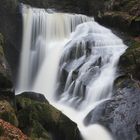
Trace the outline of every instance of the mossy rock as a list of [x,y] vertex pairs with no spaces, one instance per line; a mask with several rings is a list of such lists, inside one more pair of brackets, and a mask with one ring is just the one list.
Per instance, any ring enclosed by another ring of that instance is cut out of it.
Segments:
[[25,93],[24,92],[24,96],[20,95],[16,96],[17,112],[17,114],[19,122],[19,128],[26,134],[30,137],[34,139],[40,138],[43,139],[47,138],[46,139],[50,140],[50,134],[53,135],[54,139],[59,140],[81,140],[81,137],[78,129],[76,124],[73,122],[67,117],[55,108],[49,104],[47,100],[45,101],[47,102],[41,102],[37,100],[29,98],[30,96],[25,97]]
[[50,140],[51,139],[48,133],[39,122],[35,121],[33,121],[31,130],[30,134],[31,132],[31,136],[30,137],[35,140],[36,138],[42,140]]
[[16,116],[15,111],[9,103],[10,102],[5,101],[7,100],[4,100],[0,101],[0,119],[2,119],[14,125],[14,126],[18,126],[18,121]]
[[126,51],[121,57],[119,63],[120,68],[125,72],[125,73],[130,74],[137,79],[140,80],[140,74],[139,70],[140,66],[140,42],[133,39],[131,40],[130,41],[130,45]]

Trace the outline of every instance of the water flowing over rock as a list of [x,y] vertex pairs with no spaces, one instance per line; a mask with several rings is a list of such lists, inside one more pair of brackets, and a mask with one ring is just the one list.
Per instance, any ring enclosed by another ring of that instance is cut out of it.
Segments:
[[[112,89],[114,81],[117,75],[117,64],[120,57],[125,51],[126,47],[123,43],[121,39],[116,36],[108,29],[102,26],[95,22],[93,18],[82,15],[77,14],[73,14],[59,13],[52,10],[47,10],[43,9],[33,8],[29,6],[22,5],[23,19],[23,23],[24,27],[22,47],[21,60],[19,72],[19,76],[17,88],[17,92],[22,92],[28,90],[43,93],[52,104],[61,110],[77,123],[80,130],[84,139],[87,140],[98,139],[96,133],[97,131],[102,132],[100,140],[111,140],[111,137],[105,129],[100,126],[96,125],[92,125],[91,127],[85,127],[83,121],[86,115],[97,105],[101,102],[111,97],[112,93]],[[77,117],[75,117],[75,113],[77,113]],[[91,134],[92,130],[94,133]]]

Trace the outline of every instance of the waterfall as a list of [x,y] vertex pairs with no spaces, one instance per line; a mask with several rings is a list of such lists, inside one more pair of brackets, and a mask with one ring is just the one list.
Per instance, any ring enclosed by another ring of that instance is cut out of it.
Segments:
[[77,123],[80,130],[83,136],[84,140],[111,140],[112,138],[105,129],[101,126],[97,124],[89,126],[88,127],[84,126],[83,121],[86,116],[92,109],[103,101],[108,99],[112,96],[112,91],[113,83],[117,74],[117,63],[120,57],[124,52],[126,48],[121,39],[115,35],[108,29],[100,25],[94,21],[94,18],[78,14],[59,13],[49,10],[34,8],[27,6],[23,5],[22,7],[23,15],[23,40],[22,45],[21,60],[20,64],[17,89],[16,88],[17,93],[25,91],[31,91],[43,93],[52,104],[63,112],[74,121]]

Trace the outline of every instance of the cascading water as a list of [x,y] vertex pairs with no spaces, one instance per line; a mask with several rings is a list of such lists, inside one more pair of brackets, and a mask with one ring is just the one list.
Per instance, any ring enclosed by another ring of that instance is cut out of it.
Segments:
[[[94,21],[94,19],[83,15],[71,14],[57,13],[53,12],[48,14],[47,10],[28,7],[29,6],[23,6],[23,19],[24,23],[23,36],[23,41],[20,66],[18,83],[17,88],[17,92],[30,91],[28,90],[43,93],[52,104],[69,116],[72,120],[76,122],[85,140],[112,140],[111,136],[107,133],[105,129],[98,125],[92,125],[88,127],[84,127],[83,121],[87,114],[97,105],[101,102],[107,99],[111,96],[113,83],[116,75],[117,61],[118,63],[119,58],[126,48],[121,39],[116,36],[108,29],[100,25]],[[77,117],[74,115],[77,114]]]

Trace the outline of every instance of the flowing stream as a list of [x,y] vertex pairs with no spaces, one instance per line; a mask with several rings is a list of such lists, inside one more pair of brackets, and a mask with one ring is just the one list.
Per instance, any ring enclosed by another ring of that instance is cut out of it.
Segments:
[[115,35],[108,29],[100,25],[94,21],[94,18],[78,14],[59,13],[49,10],[33,8],[28,6],[22,5],[23,17],[23,36],[21,58],[19,73],[16,92],[20,93],[24,91],[31,91],[43,93],[50,102],[53,105],[64,113],[75,122],[76,122],[82,135],[85,140],[112,140],[111,135],[101,126],[97,124],[88,126],[84,126],[83,120],[92,109],[103,101],[108,99],[112,96],[112,91],[113,83],[117,74],[117,64],[120,57],[124,52],[126,48],[121,39]]

